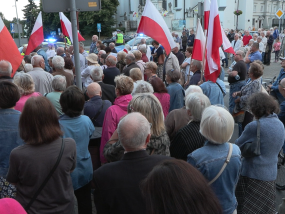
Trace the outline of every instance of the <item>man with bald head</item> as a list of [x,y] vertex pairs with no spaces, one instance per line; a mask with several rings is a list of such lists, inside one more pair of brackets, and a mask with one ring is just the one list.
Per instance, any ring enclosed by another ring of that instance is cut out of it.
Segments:
[[125,151],[122,159],[118,161],[106,164],[102,166],[94,172],[93,179],[95,185],[94,200],[98,214],[99,213],[120,214],[131,213],[142,214],[146,213],[146,206],[140,188],[140,183],[154,167],[162,161],[171,159],[170,157],[159,155],[148,155],[146,148],[150,140],[151,133],[150,130],[150,125],[147,119],[142,114],[135,112],[126,115],[118,124],[116,139],[110,141],[110,143],[115,143],[119,138],[119,140]]
[[8,81],[13,82],[13,80],[11,76],[12,72],[12,66],[10,62],[3,60],[1,60],[0,63],[0,81],[6,81],[4,80]]
[[135,57],[133,53],[130,53],[126,55],[125,60],[126,61],[126,65],[125,70],[124,68],[122,72],[124,73],[124,75],[129,76],[130,74],[130,70],[133,68],[141,68],[136,64],[136,60]]
[[43,60],[44,58],[45,63],[45,67],[43,69],[48,72],[51,72],[51,68],[49,66],[47,57],[46,53],[42,48],[42,44],[41,44],[35,48],[36,53],[41,56],[42,56]]
[[120,75],[120,71],[116,66],[117,60],[115,56],[110,55],[106,58],[106,62],[107,68],[103,70],[104,77],[103,82],[106,84],[108,84],[116,86],[114,80],[117,75]]
[[66,58],[66,55],[63,47],[58,47],[56,53],[57,51],[57,56],[60,56],[64,58],[65,56]]
[[84,109],[84,115],[88,116],[91,120],[94,126],[97,127],[103,127],[104,117],[107,109],[112,105],[110,101],[108,100],[103,100],[101,99],[102,93],[101,88],[99,84],[95,82],[92,83],[87,86],[87,94],[90,99],[89,100],[85,102]]
[[32,57],[31,62],[33,69],[32,71],[28,72],[32,77],[34,81],[35,87],[35,91],[40,93],[43,95],[52,91],[53,90],[52,87],[53,75],[45,71],[44,72],[45,65],[45,61],[41,55],[36,55]]

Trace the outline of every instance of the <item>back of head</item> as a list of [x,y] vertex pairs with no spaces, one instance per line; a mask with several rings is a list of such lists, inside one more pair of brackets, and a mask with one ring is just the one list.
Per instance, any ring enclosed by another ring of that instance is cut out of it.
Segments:
[[30,63],[31,65],[31,56],[29,55],[25,55],[24,58],[25,63]]
[[139,46],[139,51],[142,53],[147,53],[146,45],[144,44],[143,44]]
[[142,73],[140,69],[141,68],[132,68],[130,71],[130,76],[133,80],[134,82],[140,80],[142,80]]
[[172,81],[170,82],[178,82],[179,78],[180,80],[181,74],[179,70],[171,69],[172,70],[168,70],[166,73],[167,77]]
[[83,92],[75,86],[70,86],[61,94],[60,99],[60,104],[62,108],[62,112],[66,114],[67,116],[71,117],[75,117],[80,116],[84,106],[85,100],[85,98]]
[[50,101],[45,97],[40,96],[36,97],[30,97],[26,102],[20,118],[19,124],[20,136],[24,141],[25,143],[32,144],[38,144],[49,143],[55,140],[60,137],[64,133],[62,133],[59,125],[57,113],[54,107]]
[[54,56],[52,60],[52,64],[55,69],[62,69],[60,70],[64,69],[64,65],[65,65],[64,59],[60,56]]
[[115,66],[117,62],[116,57],[111,55],[109,55],[106,60],[106,64],[108,64],[110,66]]
[[146,117],[146,118],[152,125],[151,130],[151,134],[155,136],[159,136],[165,131],[163,110],[160,103],[158,99],[153,94],[147,93],[143,93],[141,94],[136,94],[130,102],[128,106],[128,112],[139,112]]
[[263,74],[263,69],[261,65],[260,64],[260,63],[254,61],[254,62],[251,63],[250,66],[248,73],[250,73],[254,76],[253,77],[257,79],[258,78],[262,76]]
[[102,81],[103,73],[103,71],[101,67],[99,66],[91,66],[90,72],[90,76],[91,76],[94,82],[101,81]]
[[154,167],[153,169],[143,181],[141,187],[144,198],[146,201],[147,214],[156,214],[160,213],[169,214],[175,213],[184,214],[219,214],[223,212],[217,198],[211,189],[203,175],[191,165],[184,161],[173,159],[171,160],[166,160]]
[[36,90],[35,89],[34,81],[30,74],[26,73],[22,73],[18,72],[14,77],[14,82],[18,87],[21,95],[27,95],[32,93]]
[[203,93],[202,89],[200,89],[202,88],[196,85],[191,85],[186,89],[185,93],[185,97],[187,97],[189,94],[197,92],[195,93]]
[[89,98],[91,98],[95,96],[100,96],[101,92],[101,87],[98,83],[94,82],[90,84],[87,86],[87,93]]
[[147,138],[150,134],[150,125],[148,121],[144,116],[139,113],[135,112],[136,113],[131,113],[127,115],[119,122],[117,132],[118,130],[118,136],[120,141],[122,145],[126,151],[135,151],[146,148],[146,144]]
[[120,95],[124,95],[131,94],[133,90],[134,86],[133,80],[129,77],[121,74],[121,75],[116,76],[114,81],[115,81],[116,86],[116,90],[117,88],[118,90],[120,94]]
[[20,94],[18,88],[15,84],[8,81],[0,81],[0,109],[6,109],[13,108],[16,104],[20,98]]
[[39,67],[40,66],[40,62],[42,62],[44,60],[42,56],[40,55],[34,55],[31,60],[31,63],[33,67]]
[[67,69],[72,70],[74,65],[72,60],[71,57],[65,57],[64,60],[65,64],[64,68]]
[[66,88],[66,77],[61,75],[55,75],[52,82],[52,87],[54,91],[64,91]]
[[252,44],[252,48],[253,46],[257,51],[259,48],[259,43],[255,42]]
[[137,80],[137,84],[134,92],[133,92],[134,94],[143,93],[152,93],[154,92],[153,88],[151,84],[143,80],[139,80],[138,82]]
[[31,64],[27,63],[26,63],[24,67],[26,73],[28,73],[28,72],[33,70],[33,66]]
[[201,70],[202,66],[201,62],[197,60],[193,60],[192,63],[197,69],[197,70]]
[[149,81],[150,83],[153,87],[154,92],[159,93],[168,93],[168,91],[163,82],[159,77],[151,77]]
[[229,141],[230,140],[233,133],[234,127],[234,121],[232,115],[225,109],[221,107],[215,106],[211,106],[207,108],[203,111],[200,127],[200,133],[211,142],[214,143],[218,144],[222,144]]
[[58,47],[57,50],[57,55],[60,56],[63,54],[64,54],[64,48],[62,47]]
[[12,73],[12,69],[13,71],[11,63],[5,60],[1,60],[0,63],[0,76],[8,76],[10,77]]
[[134,57],[135,55],[135,60],[139,61],[137,60],[141,60],[142,56],[142,53],[138,50],[134,50],[136,51],[133,51]]
[[191,113],[194,122],[195,121],[201,121],[203,110],[211,105],[209,98],[202,93],[199,93],[195,92],[197,93],[192,93],[187,96],[185,104],[186,104],[186,109],[188,109]]
[[117,57],[118,61],[124,61],[127,54],[123,51],[121,51],[117,53]]

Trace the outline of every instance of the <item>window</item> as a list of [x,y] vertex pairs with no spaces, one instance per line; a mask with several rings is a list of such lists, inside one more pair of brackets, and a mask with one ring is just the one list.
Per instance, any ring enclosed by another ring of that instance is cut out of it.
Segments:
[[260,10],[262,12],[264,12],[264,6],[262,4]]
[[174,7],[178,7],[178,2],[179,1],[175,0],[175,4]]
[[165,0],[163,0],[162,4],[162,8],[165,10],[167,10],[167,1]]
[[254,5],[253,12],[256,12],[256,9],[257,5]]
[[252,19],[252,26],[255,26],[255,19]]

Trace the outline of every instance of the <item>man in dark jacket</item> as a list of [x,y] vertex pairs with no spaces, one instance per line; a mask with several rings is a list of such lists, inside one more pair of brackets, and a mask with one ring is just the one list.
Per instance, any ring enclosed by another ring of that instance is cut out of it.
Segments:
[[184,53],[186,51],[187,43],[187,38],[185,30],[184,32],[183,30],[181,38],[182,42],[182,47]]
[[201,62],[196,60],[192,60],[192,61],[190,65],[190,70],[194,73],[190,80],[189,85],[198,85],[199,81],[200,83],[201,77],[201,70],[202,66]]
[[136,63],[134,54],[130,53],[128,54],[127,54],[125,58],[126,62],[126,68],[122,71],[124,75],[129,76],[129,73],[132,68],[140,68]]
[[120,75],[120,71],[119,70],[116,66],[117,60],[115,56],[110,55],[106,58],[106,62],[107,68],[103,70],[104,76],[104,80],[102,81],[106,84],[110,84],[116,86],[114,80],[117,75]]
[[190,31],[190,34],[188,38],[188,45],[187,43],[188,47],[193,47],[194,45],[195,36],[194,31],[192,28]]
[[233,28],[228,34],[227,36],[230,42],[232,42],[234,39],[235,34]]
[[150,125],[148,121],[144,116],[137,112],[128,114],[119,122],[117,132],[119,136],[114,136],[110,139],[110,143],[118,141],[115,139],[111,139],[114,137],[119,139],[126,152],[120,161],[109,163],[102,166],[94,172],[93,180],[95,185],[94,199],[96,208],[98,214],[108,213],[109,214],[124,214],[129,213],[142,214],[146,213],[146,207],[140,188],[140,184],[141,182],[155,166],[164,160],[170,159],[170,157],[159,155],[149,155],[145,150],[150,140]]
[[264,58],[264,64],[269,66],[270,65],[271,55],[272,47],[274,40],[273,36],[272,36],[270,31],[267,31],[266,35],[267,41],[267,42]]
[[176,44],[176,47],[172,49],[172,53],[176,56],[179,62],[179,66],[181,66],[185,58],[183,54],[179,51],[180,49],[179,45],[180,46],[177,42]]

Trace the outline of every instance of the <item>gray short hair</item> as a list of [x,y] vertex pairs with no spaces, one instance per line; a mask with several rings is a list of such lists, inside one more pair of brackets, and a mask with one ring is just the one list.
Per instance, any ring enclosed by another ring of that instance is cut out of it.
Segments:
[[97,53],[106,54],[106,51],[105,50],[101,50]]
[[154,91],[153,86],[149,83],[143,80],[140,80],[136,82],[137,84],[135,89],[133,93],[133,94],[144,93],[154,93]]
[[200,86],[194,85],[190,85],[185,92],[185,100],[189,94],[197,92],[198,93],[203,93],[203,92]]
[[83,48],[84,48],[84,43],[83,42],[79,42],[79,46]]
[[11,76],[12,72],[13,71],[12,66],[10,62],[5,60],[2,60],[1,59],[0,64],[3,63],[7,63],[8,64],[8,68],[7,69],[1,68],[1,65],[0,68],[0,75],[5,76]]
[[172,70],[168,70],[166,73],[167,77],[170,78],[171,82],[176,82],[180,79],[181,75],[180,71],[178,70],[170,69]]
[[102,81],[103,71],[101,67],[99,66],[91,66],[90,75],[95,83],[97,81]]
[[52,60],[52,64],[55,69],[64,69],[65,62],[64,61],[63,57],[59,56],[54,56]]
[[114,66],[115,64],[116,66],[117,60],[114,60],[113,57],[108,56],[106,59],[106,61],[110,63],[110,64]]
[[56,91],[64,91],[66,88],[66,77],[61,75],[55,75],[52,82],[52,88]]
[[217,144],[222,144],[229,141],[231,139],[234,129],[234,121],[232,116],[227,110],[222,107],[215,106],[211,106],[207,108],[206,108],[203,113],[200,125],[200,133],[206,138],[210,141]]
[[131,60],[129,61],[135,62],[135,55],[132,53],[128,53],[130,54],[127,54],[125,58]]
[[143,44],[139,46],[139,50],[143,53],[147,53],[146,45],[144,44]]
[[14,76],[14,78],[13,82],[16,84],[19,89],[21,96],[23,95],[27,95],[33,93],[35,91],[35,87],[33,79],[31,75],[27,73],[23,73],[19,72]]
[[201,70],[202,66],[201,62],[197,60],[194,60],[192,61],[193,65],[197,67],[197,69]]
[[186,109],[189,109],[193,118],[193,121],[200,121],[202,117],[202,114],[205,108],[209,107],[211,105],[210,101],[208,97],[202,93],[199,93],[195,92],[197,93],[192,93],[187,96],[185,104],[186,104]]
[[33,67],[36,65],[38,65],[41,60],[43,60],[43,57],[40,55],[34,55],[31,59],[31,63]]
[[31,64],[27,63],[28,64],[25,64],[24,68],[26,73],[33,70],[33,66]]
[[109,44],[110,49],[111,48],[114,48],[115,46],[115,44],[113,42]]
[[139,149],[145,145],[146,139],[147,137],[150,133],[150,125],[147,119],[141,114],[137,112],[133,112],[135,113],[130,113],[127,115],[119,122],[117,132],[118,130],[118,136],[120,141],[122,145],[125,149],[128,148],[128,150],[132,150],[134,151]]

